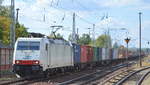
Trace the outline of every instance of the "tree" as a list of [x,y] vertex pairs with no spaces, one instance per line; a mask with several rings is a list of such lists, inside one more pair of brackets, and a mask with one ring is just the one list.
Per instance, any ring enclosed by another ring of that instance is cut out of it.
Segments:
[[106,48],[111,47],[111,40],[110,36],[106,35],[103,35],[99,36],[96,40],[96,45],[97,47]]
[[119,48],[119,46],[116,41],[113,46],[113,48]]
[[[78,44],[79,42],[79,36],[80,35],[76,34],[76,40]],[[70,34],[68,38],[69,41],[73,41],[72,38],[72,34]]]
[[8,6],[0,6],[0,16],[3,16],[9,18],[10,16],[10,7]]
[[0,34],[1,38],[0,39],[2,42],[2,43],[7,44],[9,44],[9,36],[10,38],[9,33],[10,29],[9,31],[10,26],[10,22],[11,23],[9,18],[1,16],[0,17],[0,32],[1,30]]
[[0,16],[10,17],[8,16],[10,16],[10,6],[2,6],[2,2],[5,0],[0,0]]
[[59,33],[55,36],[58,38],[64,39],[63,38],[63,36]]
[[83,34],[82,37],[79,38],[78,43],[82,45],[89,45],[91,41],[91,39],[89,35],[87,34]]
[[2,28],[0,28],[0,40],[4,39],[3,38],[3,35],[2,37],[3,33]]
[[59,32],[56,36],[55,38],[54,34],[51,34],[47,37],[51,38],[64,39],[63,37]]
[[[10,42],[10,29],[11,21],[9,15],[10,17],[10,7],[6,6],[2,6],[0,5],[0,42],[1,40],[3,44],[8,45]],[[19,37],[24,37],[28,36],[27,28],[25,26],[18,23],[16,25],[16,30],[15,28],[16,34],[16,39]],[[2,2],[0,2],[1,5]]]
[[27,28],[25,26],[18,23],[17,22],[15,31],[16,33],[16,39],[19,37],[27,37],[29,33],[27,32]]
[[68,38],[68,41],[72,41],[72,34],[70,34]]

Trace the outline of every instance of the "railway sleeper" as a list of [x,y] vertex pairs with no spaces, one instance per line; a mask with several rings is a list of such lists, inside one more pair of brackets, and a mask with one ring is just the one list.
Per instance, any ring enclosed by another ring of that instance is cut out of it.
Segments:
[[115,78],[117,77],[113,78],[116,80],[121,80],[121,78],[117,78],[119,77]]
[[113,80],[111,80],[107,82],[111,83],[115,83],[117,82]]

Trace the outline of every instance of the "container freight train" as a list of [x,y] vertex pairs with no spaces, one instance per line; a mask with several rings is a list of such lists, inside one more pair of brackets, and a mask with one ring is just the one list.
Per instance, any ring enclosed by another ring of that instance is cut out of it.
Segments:
[[21,76],[24,76],[30,74],[37,73],[41,72],[47,75],[49,75],[53,74],[57,72],[63,72],[82,69],[91,66],[100,65],[100,64],[113,61],[115,60],[122,59],[122,61],[125,57],[124,54],[119,54],[119,50],[118,49],[114,49],[102,48],[88,46],[82,45],[73,44],[64,40],[55,39],[41,38],[18,38],[18,39],[15,44],[13,62],[13,71],[17,74]]

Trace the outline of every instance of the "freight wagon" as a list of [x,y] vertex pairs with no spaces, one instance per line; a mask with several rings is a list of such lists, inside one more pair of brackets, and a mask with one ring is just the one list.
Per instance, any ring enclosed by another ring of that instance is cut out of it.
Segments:
[[81,63],[88,63],[92,62],[93,56],[93,48],[90,46],[86,46],[82,45],[81,48]]

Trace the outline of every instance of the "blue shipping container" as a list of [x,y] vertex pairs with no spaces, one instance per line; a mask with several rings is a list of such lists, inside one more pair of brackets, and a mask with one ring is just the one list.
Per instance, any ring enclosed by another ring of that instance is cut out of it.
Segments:
[[102,59],[102,48],[99,48],[99,56],[98,61],[101,61]]
[[80,45],[75,44],[71,44],[73,45],[73,52],[74,60],[74,64],[80,63],[80,59],[81,51]]

